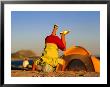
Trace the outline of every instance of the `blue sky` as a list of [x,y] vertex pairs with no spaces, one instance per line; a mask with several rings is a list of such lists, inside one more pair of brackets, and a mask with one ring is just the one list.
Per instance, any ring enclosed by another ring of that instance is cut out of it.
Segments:
[[67,45],[67,49],[68,48],[74,45],[75,46],[81,46],[88,50],[94,55],[100,55],[100,12],[98,11],[12,11],[11,14],[11,49],[12,47],[11,51],[14,52],[24,49],[28,50],[32,50],[36,52],[37,55],[41,55],[45,45],[45,38],[46,36],[51,34],[53,27],[54,24],[58,24],[59,25],[59,29],[57,33],[58,37],[59,36],[61,35],[59,33],[64,30],[68,30],[72,31],[66,36]]

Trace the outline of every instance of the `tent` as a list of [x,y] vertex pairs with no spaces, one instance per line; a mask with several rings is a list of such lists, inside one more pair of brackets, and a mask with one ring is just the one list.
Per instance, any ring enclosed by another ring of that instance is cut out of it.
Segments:
[[[65,64],[63,65],[61,65],[65,67],[65,70],[74,70],[72,69],[77,70],[78,70],[78,67],[80,71],[81,69],[80,68],[82,68],[82,70],[85,70],[91,72],[100,72],[100,63],[99,59],[98,59],[94,56],[91,55],[91,53],[82,47],[80,46],[74,46],[70,48],[65,51],[64,52],[64,56],[63,54],[62,58],[65,62]],[[61,66],[59,68],[59,70],[61,70]],[[73,65],[72,67],[70,66]],[[74,65],[75,64],[77,65]]]

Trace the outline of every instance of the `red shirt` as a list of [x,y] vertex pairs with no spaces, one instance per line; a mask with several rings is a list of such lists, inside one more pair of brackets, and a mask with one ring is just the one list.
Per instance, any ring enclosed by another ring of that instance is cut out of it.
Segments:
[[58,47],[60,49],[63,51],[65,48],[65,47],[61,39],[57,36],[53,35],[50,35],[45,38],[45,43],[55,43]]

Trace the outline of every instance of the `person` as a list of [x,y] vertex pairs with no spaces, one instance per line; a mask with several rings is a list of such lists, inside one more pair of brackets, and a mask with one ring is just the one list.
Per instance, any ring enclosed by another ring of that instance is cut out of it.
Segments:
[[23,66],[23,70],[24,69],[28,68],[29,64],[28,58],[24,58],[22,66]]
[[43,69],[44,72],[53,72],[56,68],[56,67],[58,64],[59,55],[58,52],[59,49],[63,51],[67,50],[66,49],[66,44],[65,35],[69,33],[69,31],[60,32],[60,34],[61,38],[59,38],[56,34],[58,29],[58,25],[55,24],[53,28],[53,30],[51,34],[52,35],[47,36],[45,39],[45,45],[44,52],[42,54],[41,58],[44,64]]

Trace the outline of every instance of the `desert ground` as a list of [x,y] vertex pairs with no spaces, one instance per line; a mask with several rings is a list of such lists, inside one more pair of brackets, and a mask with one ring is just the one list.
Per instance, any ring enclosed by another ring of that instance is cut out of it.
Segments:
[[23,70],[11,70],[11,76],[14,77],[99,77],[100,75],[100,73],[94,72],[78,71],[64,71],[52,72],[46,73],[48,72],[43,72],[33,71],[29,70],[31,71],[27,70],[29,71]]

